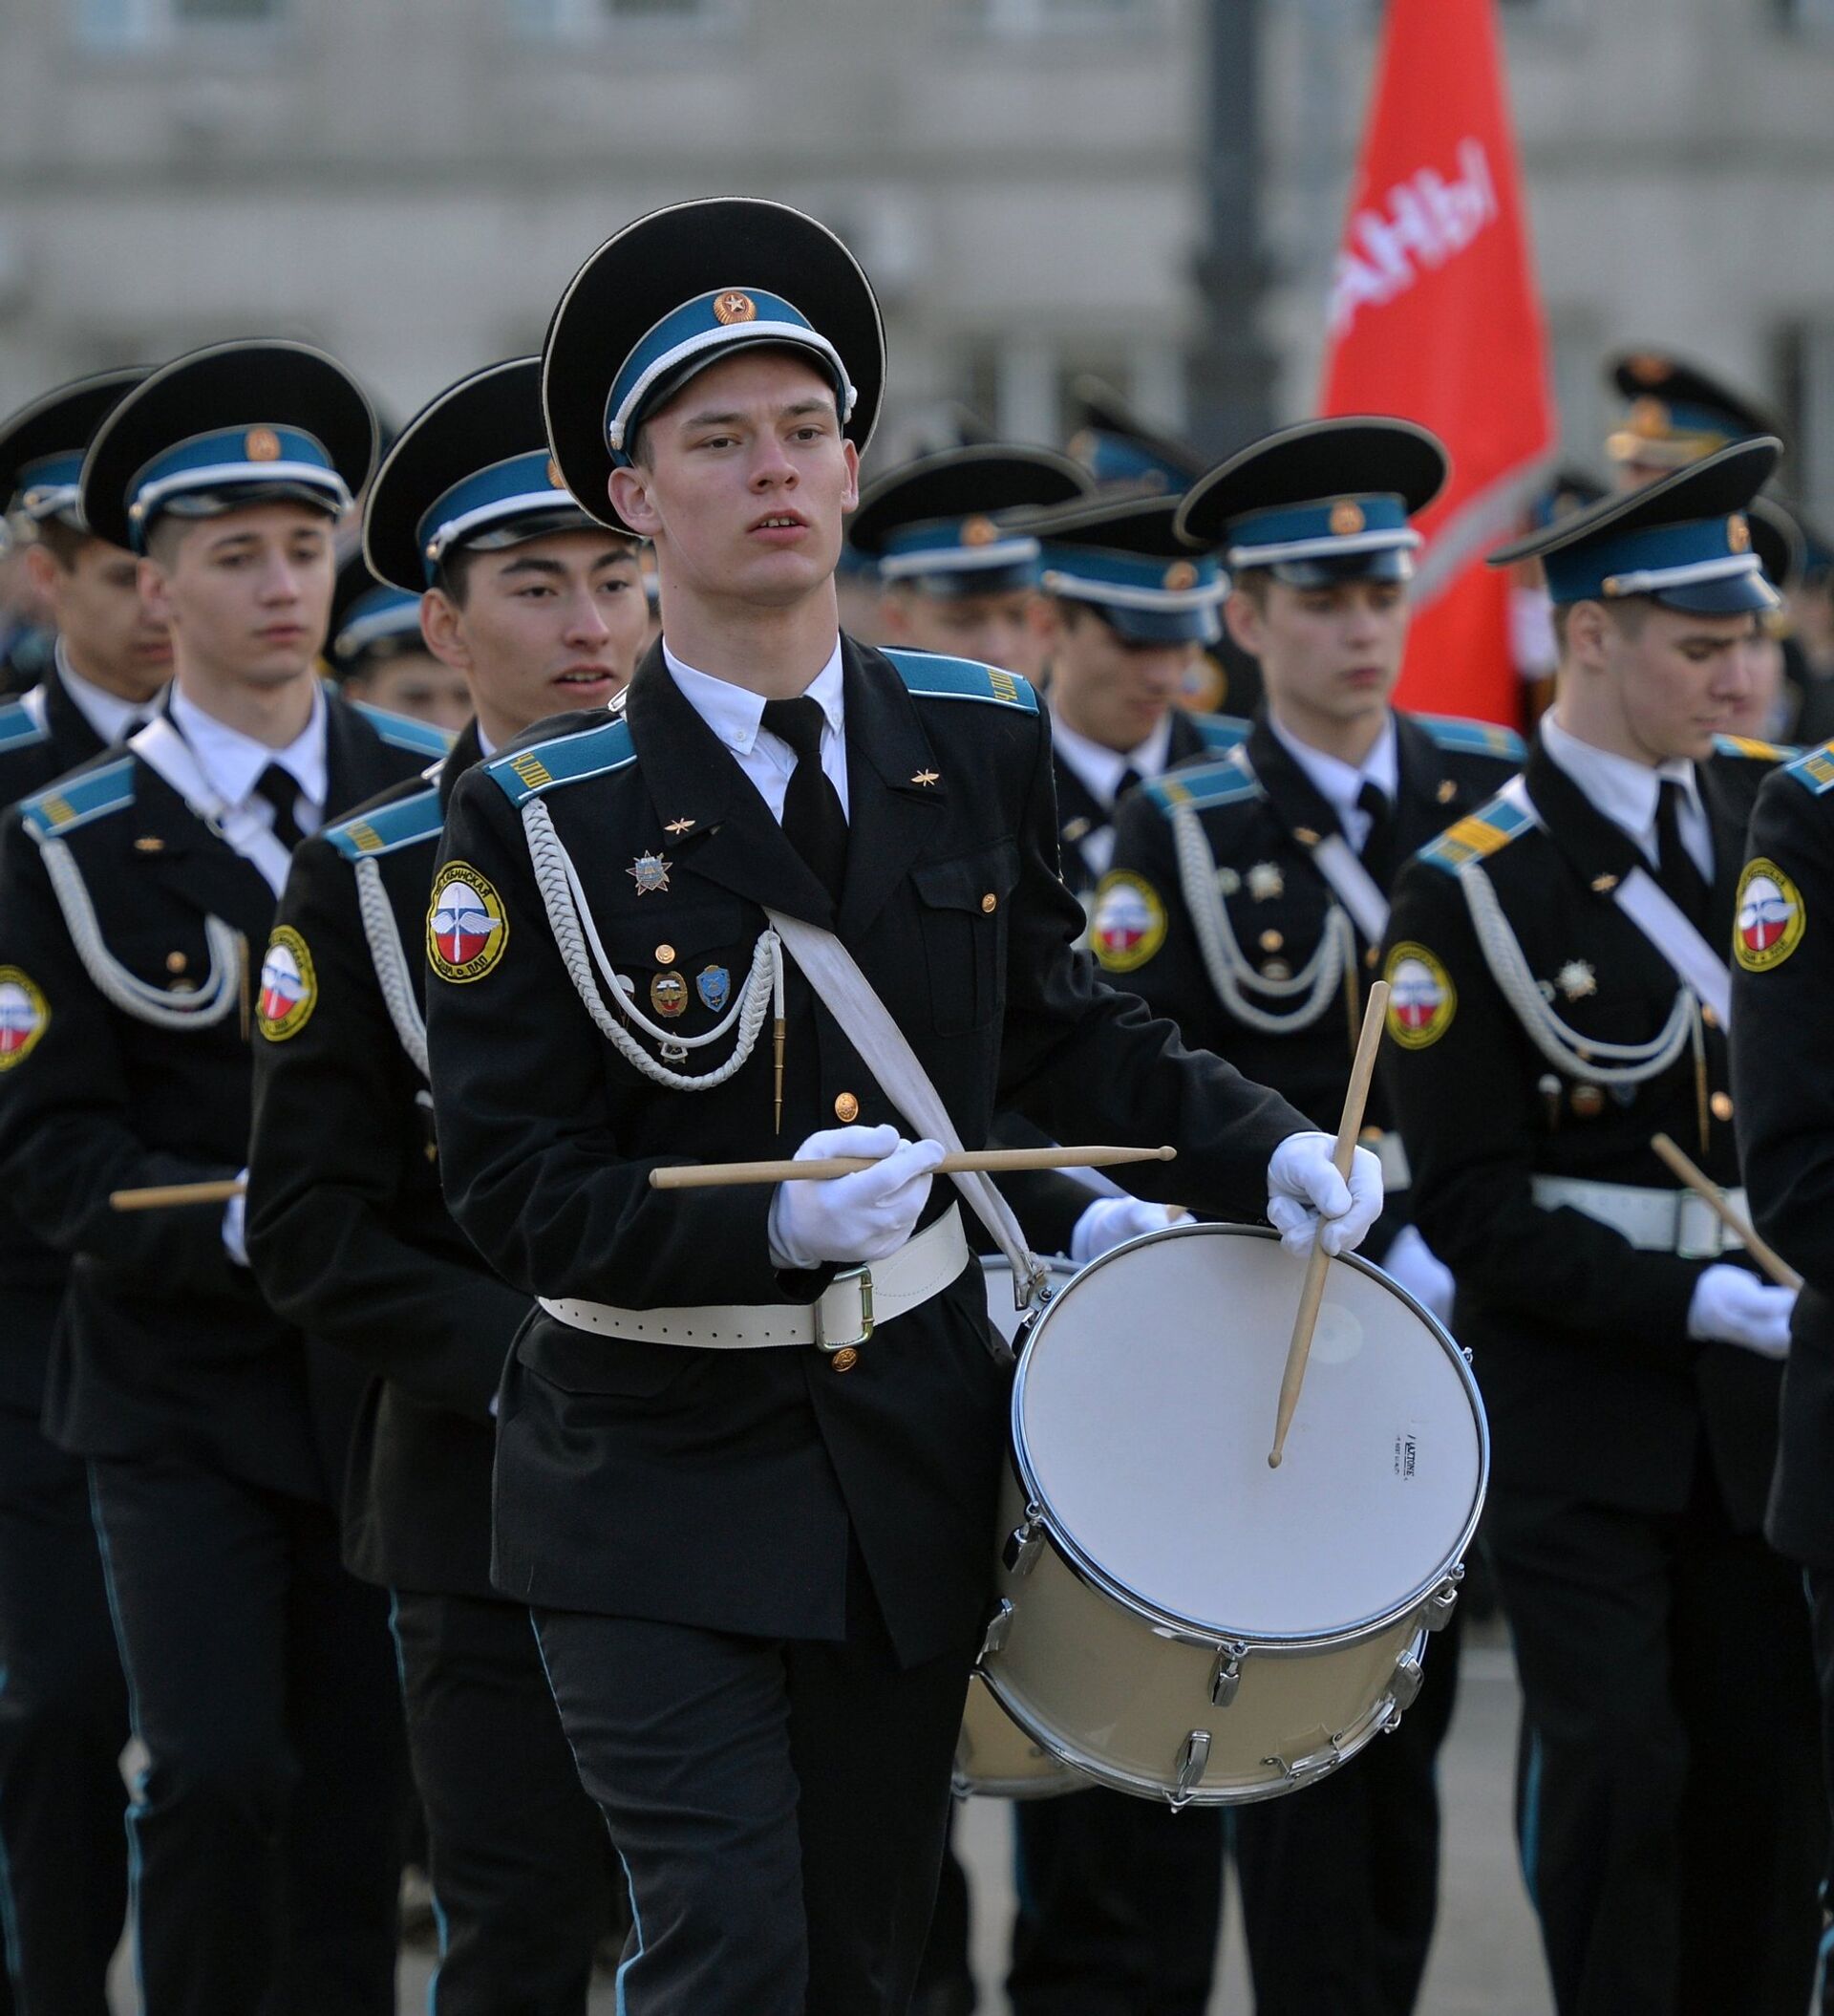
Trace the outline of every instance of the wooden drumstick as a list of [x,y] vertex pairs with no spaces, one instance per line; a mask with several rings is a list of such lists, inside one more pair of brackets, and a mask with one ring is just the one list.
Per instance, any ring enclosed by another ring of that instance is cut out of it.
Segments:
[[[836,1156],[802,1160],[782,1159],[721,1164],[666,1166],[650,1170],[650,1186],[660,1190],[733,1185],[756,1185],[839,1177],[874,1168],[878,1158]],[[946,1154],[937,1168],[937,1174],[978,1171],[994,1173],[1174,1160],[1177,1149],[1168,1146],[1147,1147],[1089,1146],[981,1150]]]
[[1800,1291],[1803,1279],[1773,1248],[1768,1245],[1727,1201],[1722,1191],[1666,1133],[1656,1133],[1650,1146],[1666,1166],[1688,1188],[1706,1202],[1724,1226],[1736,1235],[1759,1267],[1776,1284]]
[[[1300,1395],[1330,1262],[1320,1236],[1313,1241],[1282,1380],[1272,1448],[1268,1459],[1269,1469],[1281,1467],[1284,1445]],[[1387,981],[1377,980],[1370,990],[1332,1161],[1348,1183],[1382,1031],[1390,989]]]
[[245,1192],[246,1185],[241,1177],[117,1190],[109,1194],[111,1210],[126,1212],[176,1207],[224,1203]]

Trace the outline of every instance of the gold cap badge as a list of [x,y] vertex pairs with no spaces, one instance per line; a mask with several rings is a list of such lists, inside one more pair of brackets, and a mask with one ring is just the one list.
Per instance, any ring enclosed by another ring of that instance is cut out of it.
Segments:
[[564,477],[557,460],[550,456],[546,464],[546,478],[551,488],[561,490],[565,488]]
[[1180,591],[1190,590],[1196,586],[1199,578],[1196,567],[1189,561],[1180,559],[1167,568],[1163,577],[1163,586],[1167,590]]
[[248,461],[255,462],[267,462],[280,460],[281,444],[277,435],[271,428],[263,426],[250,429],[245,437],[245,452]]
[[756,305],[749,295],[739,290],[728,290],[716,296],[712,307],[716,320],[722,326],[754,321],[757,312]]
[[1329,529],[1333,536],[1346,537],[1359,533],[1365,528],[1366,519],[1364,511],[1354,500],[1344,499],[1333,505],[1329,520]]
[[997,529],[991,519],[983,515],[974,515],[967,519],[962,525],[960,536],[962,546],[972,548],[982,547],[994,543],[998,536]]
[[1747,521],[1741,513],[1733,513],[1727,521],[1727,537],[1730,552],[1740,555],[1750,549],[1751,536]]
[[1670,367],[1667,359],[1657,354],[1637,354],[1627,359],[1628,374],[1638,383],[1653,386],[1665,382],[1670,375]]

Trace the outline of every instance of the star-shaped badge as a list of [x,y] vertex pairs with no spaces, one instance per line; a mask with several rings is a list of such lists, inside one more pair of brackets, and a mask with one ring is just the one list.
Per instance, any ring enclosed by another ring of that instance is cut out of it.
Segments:
[[1591,964],[1581,959],[1573,959],[1563,965],[1556,975],[1556,985],[1568,1000],[1576,1000],[1596,993],[1597,985],[1594,969]]
[[651,892],[665,892],[670,889],[669,872],[672,863],[652,851],[638,856],[628,871],[634,879],[639,895]]
[[1284,876],[1279,866],[1269,861],[1251,866],[1247,872],[1247,886],[1251,899],[1258,902],[1279,898],[1284,892]]

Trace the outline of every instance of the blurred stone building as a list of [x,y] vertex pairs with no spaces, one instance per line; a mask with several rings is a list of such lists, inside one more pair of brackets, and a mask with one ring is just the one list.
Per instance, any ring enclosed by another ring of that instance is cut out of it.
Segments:
[[[1184,418],[1186,355],[1203,335],[1195,274],[1204,232],[1205,11],[1254,0],[11,0],[0,32],[0,407],[102,363],[157,358],[222,334],[289,332],[320,340],[359,369],[398,417],[468,367],[539,344],[547,311],[581,257],[632,214],[681,196],[734,190],[779,196],[814,209],[856,245],[887,303],[893,348],[888,449],[912,442],[958,399],[1017,437],[1056,437],[1071,377],[1095,369],[1169,423]],[[1834,0],[1502,0],[1568,441],[1584,454],[1604,422],[1596,357],[1620,341],[1671,342],[1776,400],[1799,427],[1798,486],[1834,506]],[[1306,411],[1314,382],[1331,263],[1371,74],[1377,0],[1261,0],[1261,208],[1269,276],[1261,312],[1283,416]]]

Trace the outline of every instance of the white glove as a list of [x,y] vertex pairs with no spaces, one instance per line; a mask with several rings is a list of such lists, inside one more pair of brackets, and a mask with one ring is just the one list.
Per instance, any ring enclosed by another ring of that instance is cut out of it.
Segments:
[[1269,1167],[1269,1218],[1290,1252],[1308,1254],[1317,1236],[1327,1254],[1333,1256],[1354,1250],[1379,1216],[1384,1197],[1380,1163],[1370,1149],[1355,1147],[1348,1186],[1333,1166],[1334,1137],[1321,1132],[1303,1132],[1288,1137],[1276,1149]]
[[[245,1243],[245,1193],[237,1193],[225,1203],[221,1232],[223,1244],[233,1265],[245,1269],[249,1266]],[[243,1169],[239,1178],[245,1186],[249,1170]]]
[[1455,1286],[1452,1273],[1432,1251],[1417,1228],[1409,1224],[1397,1234],[1380,1263],[1383,1270],[1443,1324],[1451,1324]]
[[1739,1266],[1717,1263],[1706,1268],[1696,1281],[1689,1311],[1687,1335],[1695,1341],[1726,1341],[1777,1361],[1786,1357],[1789,1349],[1789,1320],[1798,1291],[1767,1283]]
[[1094,1200],[1081,1213],[1073,1229],[1068,1257],[1080,1266],[1140,1234],[1164,1230],[1168,1225],[1189,1220],[1190,1213],[1179,1207],[1155,1204],[1129,1195]]
[[771,1259],[779,1270],[802,1270],[831,1263],[848,1267],[887,1257],[909,1238],[928,1195],[931,1174],[947,1151],[937,1141],[906,1142],[891,1125],[871,1127],[858,1126],[820,1131],[807,1138],[795,1152],[796,1161],[841,1155],[878,1158],[874,1168],[836,1178],[800,1180],[778,1184],[771,1203],[768,1224]]

